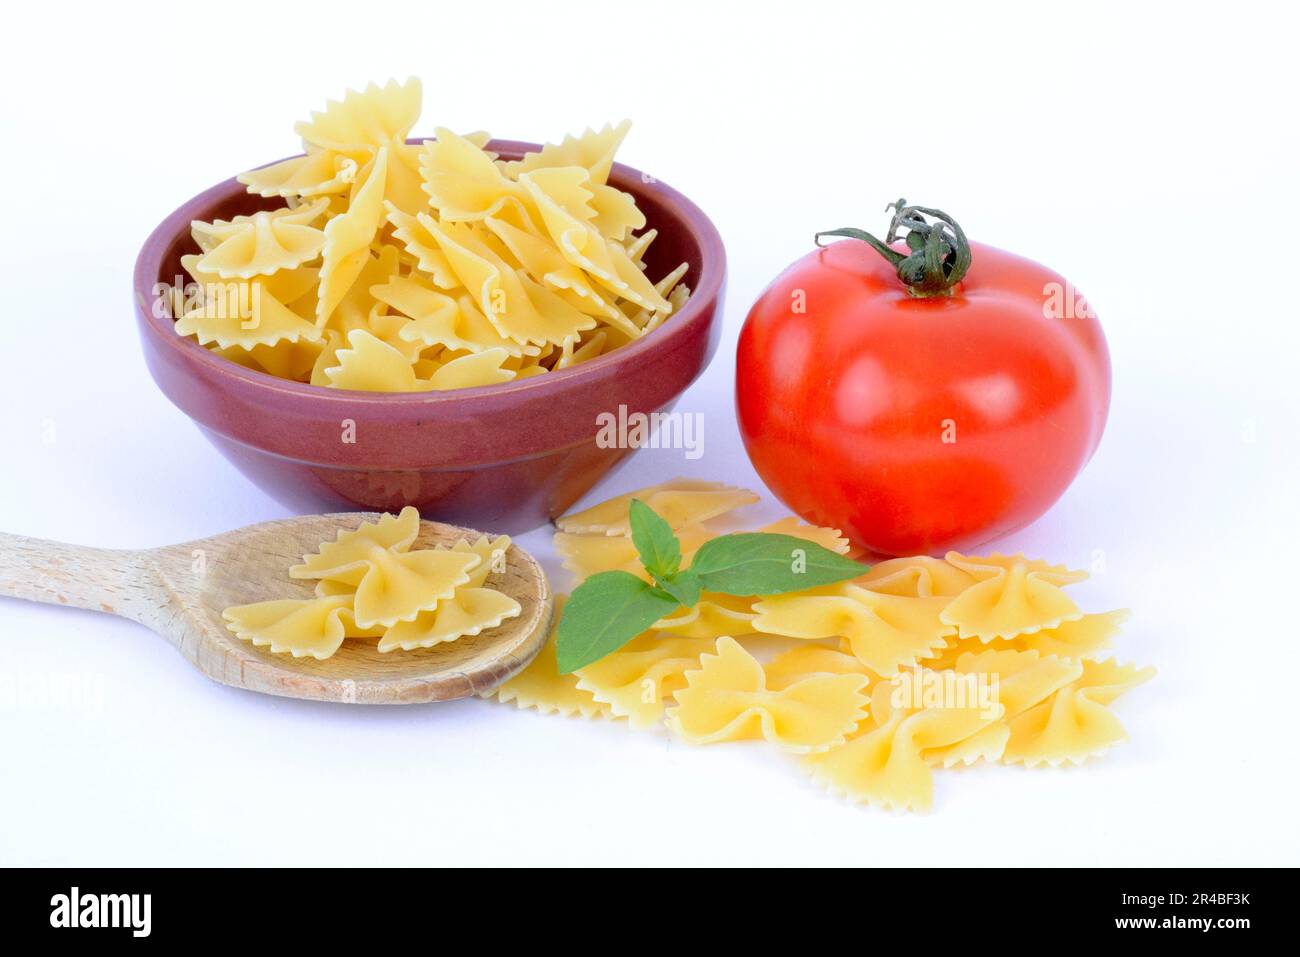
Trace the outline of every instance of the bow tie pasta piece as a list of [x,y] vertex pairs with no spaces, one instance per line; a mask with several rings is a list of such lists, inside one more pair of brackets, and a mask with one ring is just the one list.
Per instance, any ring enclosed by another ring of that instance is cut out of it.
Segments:
[[631,338],[638,338],[642,330],[594,287],[583,272],[565,258],[551,240],[499,217],[488,216],[483,223],[532,279],[557,292],[565,302],[584,314],[610,323]]
[[496,348],[504,349],[513,357],[527,357],[536,362],[549,355],[552,350],[551,345],[537,346],[533,345],[521,346],[513,339],[501,335],[497,329],[478,307],[472,297],[462,291],[457,297],[456,301],[460,311],[460,322],[457,328],[462,333],[467,345],[463,346],[473,352]]
[[558,285],[554,281],[547,286],[555,286],[561,299],[579,311],[604,323],[609,331],[618,334],[610,339],[607,351],[632,341],[644,334],[611,299],[608,294],[587,283],[585,289],[576,284]]
[[572,367],[601,354],[607,338],[606,333],[602,330],[594,333],[580,342],[566,341],[562,349],[561,354],[553,366],[555,370]]
[[603,185],[607,182],[615,154],[631,127],[631,120],[624,120],[616,126],[608,124],[598,132],[588,128],[579,136],[566,135],[560,144],[547,144],[539,151],[526,154],[519,160],[505,163],[506,174],[517,178],[521,174],[545,168],[578,166],[585,168],[592,184]]
[[679,312],[685,305],[691,294],[690,287],[683,283],[678,283],[667,296],[671,309],[667,312],[656,312],[643,330],[643,335],[648,334],[664,322],[666,318]]
[[[280,378],[303,382],[308,381],[312,370],[326,344],[324,339],[310,339],[305,336],[298,342],[282,341],[273,345],[255,345],[242,354],[250,361],[247,366]],[[232,352],[244,350],[237,346],[225,353],[229,359]]]
[[273,600],[227,608],[223,613],[227,626],[238,638],[252,642],[256,646],[268,646],[272,653],[291,653],[294,658],[308,656],[323,660],[333,655],[344,640],[345,627],[341,617],[351,606],[351,596],[338,596],[325,598]]
[[238,216],[229,221],[217,220],[211,223],[196,221],[191,224],[193,234],[204,253],[197,263],[198,268],[226,279],[246,279],[297,267],[317,257],[326,243],[326,233],[312,225],[325,211],[327,203],[322,200],[293,209],[263,210],[248,216]]
[[790,516],[764,526],[759,531],[770,534],[781,534],[803,539],[812,542],[840,555],[846,555],[850,550],[849,540],[842,536],[838,529],[812,525]]
[[[386,307],[372,293],[372,288],[381,287],[398,276],[400,269],[400,258],[397,250],[390,246],[381,246],[378,250],[367,253],[357,277],[332,311],[324,328],[334,330],[345,335],[358,328],[376,332],[376,321],[385,318]],[[312,317],[315,317],[315,302],[312,306]]]
[[303,319],[278,300],[257,280],[231,280],[205,284],[202,304],[182,314],[175,324],[176,333],[185,336],[194,336],[201,345],[214,344],[223,349],[235,347],[249,351],[255,347],[320,340],[322,335],[313,322]]
[[762,666],[731,637],[718,638],[715,654],[703,654],[700,669],[685,672],[686,687],[675,692],[676,706],[669,710],[669,724],[680,737],[692,743],[701,744],[760,737],[785,750],[797,753],[812,753],[840,743],[867,714],[868,697],[862,693],[870,679],[859,675],[816,675],[794,683],[779,691],[768,691]]
[[1009,650],[1032,651],[1044,656],[1055,656],[1063,658],[1090,658],[1109,648],[1113,638],[1129,615],[1127,609],[1095,614],[1086,614],[1077,620],[1063,622],[1055,628],[1046,628],[1009,639],[995,639],[987,643],[976,636],[951,640],[948,646],[935,661],[934,667],[951,667],[965,653],[976,653],[982,650]]
[[421,612],[432,610],[445,600],[453,597],[455,590],[468,582],[470,570],[482,561],[477,554],[445,550],[425,550],[400,553],[377,546],[372,546],[367,559],[367,567],[357,587],[353,604],[357,625],[363,629],[381,625],[390,628],[399,622],[415,620]]
[[515,372],[503,366],[511,356],[504,348],[493,348],[480,352],[458,355],[441,364],[431,372],[428,382],[429,387],[436,390],[447,390],[497,384],[513,380]]
[[350,638],[360,638],[367,639],[382,638],[388,629],[380,625],[374,625],[368,628],[363,628],[357,624],[354,611],[350,606],[341,610],[340,619],[343,624],[345,637]]
[[959,706],[909,708],[892,706],[889,699],[897,692],[893,682],[877,683],[872,693],[871,718],[856,736],[844,743],[807,759],[807,766],[815,781],[852,801],[899,810],[928,810],[933,804],[933,776],[927,752],[948,749],[980,733],[1003,715],[1002,706],[983,707],[978,703],[963,703]]
[[582,271],[564,258],[549,237],[540,234],[533,228],[522,226],[502,216],[488,215],[483,221],[485,227],[498,239],[511,255],[533,278],[557,289],[574,288],[584,296],[596,295]]
[[551,222],[548,218],[548,211],[562,213],[560,232],[571,226],[571,221],[586,223],[594,218],[597,212],[591,205],[592,194],[588,172],[579,166],[550,168],[536,171],[521,178],[520,183],[556,242],[560,240],[556,231],[551,229]]
[[[855,656],[837,650],[815,645],[806,645],[791,649],[779,655],[764,667],[768,687],[772,690],[781,690],[807,677],[819,674],[866,676],[873,685],[877,678]],[[870,691],[870,683],[863,691]]]
[[[420,146],[398,142],[388,148],[383,195],[385,206],[391,206],[412,215],[427,208],[427,198],[423,192],[419,166]],[[358,177],[363,179],[368,171],[364,167]]]
[[326,579],[339,582],[354,588],[360,581],[374,546],[402,553],[410,549],[420,532],[420,517],[417,508],[408,505],[398,515],[384,514],[377,521],[364,523],[354,530],[346,529],[340,530],[333,541],[323,543],[315,553],[304,556],[302,563],[289,568],[290,577],[296,579]]
[[519,200],[522,191],[519,185],[505,176],[485,151],[478,145],[440,126],[435,131],[435,139],[424,142],[420,157],[420,167],[423,191],[442,222],[477,221],[494,214],[509,199]]
[[378,152],[360,189],[355,191],[347,212],[332,218],[325,226],[315,324],[322,328],[371,258],[371,244],[385,219],[384,193],[389,152],[385,148]]
[[608,185],[590,185],[591,195],[589,203],[594,212],[592,223],[601,235],[618,243],[623,243],[633,231],[644,228],[647,220],[636,204],[635,198],[629,194]]
[[420,341],[409,341],[400,335],[409,323],[404,317],[386,314],[377,307],[368,317],[364,327],[359,327],[399,353],[409,365],[415,366],[417,378],[424,379],[428,376],[419,370],[418,365],[423,359],[423,354],[426,348]]
[[1054,628],[1043,628],[1036,632],[1021,635],[1014,639],[1015,645],[1023,650],[1036,651],[1043,656],[1052,655],[1073,658],[1089,658],[1111,646],[1111,641],[1130,614],[1126,608],[1097,614],[1086,614],[1075,620],[1062,622]]
[[644,271],[646,267],[644,260],[645,253],[658,235],[658,230],[651,228],[636,236],[630,238],[625,247],[628,258]]
[[574,168],[539,169],[520,177],[520,181],[536,205],[547,231],[565,259],[585,272],[611,292],[646,309],[671,311],[671,304],[661,296],[637,264],[630,259],[622,246],[604,237],[584,216],[596,214],[587,201],[591,194],[575,179],[579,172],[584,180],[587,174]]
[[600,534],[612,536],[630,536],[629,512],[632,499],[640,499],[676,530],[717,517],[744,505],[756,503],[759,497],[751,491],[721,483],[679,478],[621,495],[584,510],[556,519],[556,526],[563,532],[575,534]]
[[566,241],[560,244],[565,257],[580,265],[607,291],[653,313],[667,315],[673,311],[673,304],[661,294],[656,286],[626,254],[621,245],[600,235],[592,225],[586,228],[591,241],[582,243],[580,234],[566,234]]
[[689,288],[679,283],[689,270],[689,265],[683,262],[654,285],[656,292],[668,302],[670,308],[666,310],[652,310],[644,308],[637,309],[628,314],[632,324],[641,330],[642,335],[654,330],[669,316],[679,308],[689,294]]
[[950,551],[946,557],[947,562],[971,574],[978,581],[956,597],[943,613],[945,623],[957,626],[963,637],[974,636],[986,641],[1030,633],[1083,617],[1078,607],[1062,590],[1061,586],[1082,581],[1088,575],[1040,561],[1026,559],[1023,555],[1005,556],[995,554],[985,558],[969,558]]
[[239,174],[237,180],[245,185],[250,193],[267,197],[304,198],[348,192],[356,178],[360,166],[356,157],[333,150],[318,150]]
[[745,635],[754,633],[756,615],[753,608],[754,600],[750,598],[705,592],[695,606],[681,609],[673,614],[656,622],[654,628],[684,637],[713,640],[725,636]]
[[451,551],[476,554],[481,561],[470,572],[469,578],[464,587],[469,588],[483,588],[492,573],[502,573],[506,570],[505,559],[506,554],[511,545],[511,539],[507,536],[492,538],[488,536],[482,536],[473,543],[462,540],[452,546]]
[[324,578],[317,581],[314,590],[317,597],[350,596],[355,594],[355,585],[333,579]]
[[591,694],[595,701],[608,705],[615,716],[628,718],[632,727],[642,729],[654,726],[662,720],[666,701],[685,685],[685,671],[700,667],[700,656],[714,649],[713,640],[675,637],[651,631],[635,638],[621,649],[576,672],[578,688]]
[[798,592],[766,597],[753,606],[758,615],[753,624],[756,631],[803,639],[843,637],[856,657],[873,672],[888,677],[897,674],[901,668],[935,656],[937,650],[945,647],[947,636],[955,633],[955,628],[941,621],[940,616],[949,600],[940,598],[914,598],[876,593],[853,585],[841,585],[819,590],[812,594]]
[[1024,764],[1031,767],[1044,763],[1054,767],[1065,763],[1080,764],[1105,752],[1128,737],[1122,725],[1106,706],[1122,693],[1152,678],[1156,670],[1110,661],[1085,661],[1080,677],[1045,700],[1009,721],[1009,738],[1002,756],[1003,762]]
[[[970,764],[982,758],[989,761],[1002,760],[1011,736],[1010,723],[1083,675],[1083,666],[1078,662],[1060,658],[1040,656],[1035,652],[985,650],[974,654],[963,655],[955,668],[937,673],[947,676],[973,676],[982,680],[976,687],[992,688],[1001,711],[1001,718],[967,739],[928,749],[925,754],[926,761],[946,768],[959,764]],[[889,717],[890,701],[873,699],[873,718],[882,723]]]
[[342,101],[329,101],[324,112],[313,112],[310,120],[294,126],[309,150],[343,154],[362,166],[352,177],[353,201],[357,182],[377,179],[376,187],[382,198],[411,213],[425,205],[418,170],[418,148],[404,143],[421,110],[421,85],[414,77],[402,85],[392,80],[382,88],[372,83],[362,92],[348,90]]
[[399,648],[404,651],[432,647],[439,644],[477,635],[484,631],[497,627],[507,620],[519,616],[522,607],[516,600],[494,589],[458,587],[452,597],[439,602],[434,610],[421,612],[413,621],[397,623],[385,631],[378,645],[378,651],[386,653]]
[[379,339],[371,332],[358,329],[347,335],[348,347],[338,350],[335,355],[337,365],[323,372],[331,388],[382,392],[409,392],[428,391],[436,387],[417,376],[410,358],[395,347]]
[[1043,701],[1059,690],[1082,676],[1084,667],[1080,662],[1029,652],[1010,650],[987,650],[978,653],[963,655],[953,669],[958,674],[983,676],[987,679],[996,680],[998,701],[1003,707],[1005,720],[1011,720]]
[[577,674],[559,674],[556,653],[556,629],[561,618],[566,597],[560,594],[556,599],[552,631],[546,644],[526,669],[495,688],[479,694],[481,698],[495,698],[503,703],[514,703],[519,709],[534,709],[543,714],[557,714],[567,717],[579,715],[585,718],[612,716],[611,706],[595,701],[590,693],[577,688]]
[[478,352],[494,348],[505,349],[510,356],[521,356],[524,351],[517,343],[499,334],[468,297],[453,298],[414,276],[394,276],[387,283],[371,287],[370,291],[376,300],[410,320],[401,327],[400,339],[426,347],[441,346],[447,349],[469,352]]
[[316,582],[314,591],[317,598],[346,597],[350,602],[340,613],[340,619],[343,623],[345,638],[381,638],[386,630],[383,626],[372,626],[368,628],[362,628],[357,624],[351,603],[355,595],[355,586],[331,579],[321,579]]
[[325,374],[339,365],[338,353],[348,347],[349,343],[345,336],[334,330],[327,329],[323,333],[324,337],[321,343],[321,350],[313,364],[309,379],[310,384],[327,388],[331,386],[331,379]]
[[[314,293],[318,280],[319,269],[312,266],[303,266],[293,269],[278,270],[275,274],[236,281],[260,284],[264,292],[291,308],[295,308],[310,295],[314,303]],[[181,265],[192,279],[200,294],[210,285],[229,283],[217,274],[200,269],[199,263],[201,256],[197,254],[188,254],[181,257]]]
[[965,739],[944,747],[928,749],[923,753],[926,762],[932,766],[947,769],[959,766],[969,766],[981,761],[992,763],[1001,760],[1010,736],[1010,729],[1004,721],[998,721],[983,728]]
[[456,588],[470,581],[469,571],[483,561],[477,552],[445,550],[407,552],[419,533],[419,512],[408,506],[399,516],[384,515],[375,523],[365,523],[356,530],[341,530],[334,541],[323,543],[317,553],[304,557],[303,563],[289,568],[290,577],[297,579],[327,579],[356,589],[352,598],[358,628],[391,627],[399,621],[413,621],[420,612],[434,608],[440,600],[452,597]]
[[439,289],[453,292],[461,288],[461,281],[453,270],[449,259],[439,246],[437,238],[428,230],[417,214],[409,214],[390,203],[385,205],[387,222],[393,227],[393,239],[401,244],[402,249],[422,273],[426,274]]
[[424,213],[416,217],[424,229],[435,239],[451,265],[452,270],[474,297],[476,302],[500,334],[524,345],[561,344],[596,326],[595,319],[578,310],[554,292],[535,282],[524,271],[512,269],[469,225],[448,223],[438,224]]
[[862,586],[878,592],[916,597],[946,596],[955,597],[977,582],[976,576],[943,560],[925,556],[916,556],[891,559],[874,565],[869,572],[857,581]]
[[356,150],[375,150],[405,140],[418,119],[422,109],[422,87],[418,78],[410,78],[403,85],[392,79],[382,87],[371,82],[363,91],[348,90],[341,101],[329,100],[324,111],[313,111],[310,120],[297,123],[294,130],[309,146],[344,152]]

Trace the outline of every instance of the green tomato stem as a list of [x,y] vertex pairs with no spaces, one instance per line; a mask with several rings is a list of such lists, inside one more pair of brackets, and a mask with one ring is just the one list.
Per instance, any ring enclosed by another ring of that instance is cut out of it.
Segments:
[[[822,238],[829,236],[852,238],[865,242],[894,266],[899,279],[906,285],[911,294],[920,298],[951,295],[953,289],[967,273],[972,259],[969,243],[962,229],[952,217],[937,209],[908,205],[901,199],[885,208],[895,210],[886,238],[882,241],[864,230],[848,227],[819,232],[815,236],[816,245],[823,246]],[[891,247],[900,237],[900,230],[906,230],[905,241],[910,251],[907,255]]]

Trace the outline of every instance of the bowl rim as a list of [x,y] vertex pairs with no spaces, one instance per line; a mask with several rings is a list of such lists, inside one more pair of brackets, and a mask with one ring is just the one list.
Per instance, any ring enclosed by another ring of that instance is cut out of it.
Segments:
[[[182,361],[195,362],[214,374],[241,381],[246,386],[308,400],[335,402],[354,408],[358,402],[379,406],[438,405],[473,399],[511,395],[522,396],[585,378],[597,379],[610,366],[635,359],[637,355],[668,347],[694,324],[711,319],[717,311],[710,307],[720,299],[726,272],[726,251],[716,226],[694,202],[656,177],[648,177],[638,169],[614,162],[608,181],[624,189],[633,180],[667,209],[689,230],[700,248],[700,272],[684,307],[652,333],[620,348],[567,369],[498,384],[428,392],[386,392],[340,389],[303,383],[251,369],[223,357],[192,339],[174,332],[175,319],[155,316],[153,305],[163,255],[182,232],[188,233],[198,210],[219,199],[250,193],[234,176],[199,192],[172,211],[152,230],[136,258],[133,275],[136,306],[145,327],[165,348],[177,351]],[[542,149],[542,144],[492,138],[485,147],[511,160]],[[407,145],[422,145],[433,137],[407,138]]]

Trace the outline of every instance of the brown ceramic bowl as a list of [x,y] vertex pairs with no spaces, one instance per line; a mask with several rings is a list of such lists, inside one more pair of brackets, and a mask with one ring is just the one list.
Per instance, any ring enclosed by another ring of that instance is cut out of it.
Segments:
[[[269,204],[231,179],[198,195],[170,214],[147,239],[135,265],[134,286],[137,319],[149,371],[164,394],[193,420],[219,451],[256,484],[293,509],[315,512],[349,508],[392,511],[414,504],[426,518],[495,531],[516,532],[537,526],[566,510],[629,451],[596,445],[597,417],[601,412],[651,412],[668,408],[705,368],[717,347],[725,277],[725,253],[717,230],[698,207],[675,190],[622,165],[615,165],[609,182],[633,195],[659,235],[645,257],[653,278],[686,261],[692,294],[682,310],[645,338],[578,366],[512,383],[445,392],[389,394],[327,389],[276,378],[232,363],[174,332],[172,319],[154,314],[155,285],[184,275],[179,257],[195,250],[189,222],[250,213]],[[539,147],[521,142],[494,141],[490,148],[509,160]],[[355,423],[353,443],[342,441],[347,422]]]

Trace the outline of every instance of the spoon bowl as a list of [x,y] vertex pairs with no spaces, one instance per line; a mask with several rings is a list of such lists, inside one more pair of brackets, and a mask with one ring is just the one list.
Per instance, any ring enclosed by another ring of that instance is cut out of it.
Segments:
[[[274,653],[233,636],[221,615],[230,606],[280,598],[311,598],[314,583],[289,579],[288,568],[342,531],[379,518],[376,513],[339,513],[270,521],[193,542],[139,551],[88,548],[0,533],[0,595],[96,610],[135,620],[163,636],[208,677],[225,684],[279,696],[361,704],[404,704],[456,699],[491,689],[525,668],[548,638],[554,601],[544,571],[533,557],[513,543],[505,553],[505,570],[492,572],[486,583],[519,601],[522,613],[492,629],[426,649],[380,653],[374,639],[347,639],[336,653],[325,660]],[[424,520],[415,547],[426,548],[481,536],[478,531]]]

